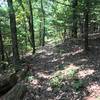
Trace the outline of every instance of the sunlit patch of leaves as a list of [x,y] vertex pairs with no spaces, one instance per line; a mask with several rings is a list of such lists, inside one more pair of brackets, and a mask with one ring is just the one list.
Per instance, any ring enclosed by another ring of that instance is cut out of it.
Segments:
[[27,79],[30,83],[33,79],[34,81],[34,76],[28,76]]
[[100,95],[98,96],[96,96],[96,100],[100,100]]
[[61,79],[58,77],[54,77],[50,80],[50,84],[52,88],[60,88],[61,86]]
[[[77,69],[74,68],[65,68],[64,70],[60,70],[56,72],[52,76],[50,80],[50,84],[52,88],[60,88],[62,86],[63,81],[66,81],[66,80],[68,81],[70,80],[73,81],[73,84],[72,84],[73,85],[73,88],[76,88],[76,89],[79,88],[81,86],[81,81],[80,81],[76,83],[74,82],[74,79],[76,79],[77,76]],[[72,82],[71,83],[72,83]]]
[[67,77],[71,79],[72,78],[76,76],[76,71],[78,70],[74,69],[69,69],[67,73]]
[[25,79],[29,82],[30,82],[35,79],[35,78],[30,71],[27,73],[27,75]]

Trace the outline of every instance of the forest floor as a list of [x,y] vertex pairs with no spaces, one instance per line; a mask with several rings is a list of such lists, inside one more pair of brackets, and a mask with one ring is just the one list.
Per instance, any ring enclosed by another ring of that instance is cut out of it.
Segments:
[[[63,43],[56,45],[48,44],[45,46],[38,49],[35,55],[30,54],[32,53],[28,53],[24,56],[25,64],[24,62],[23,66],[28,66],[29,68],[29,70],[25,79],[23,82],[26,84],[28,90],[25,95],[23,100],[100,100],[100,54],[100,39],[99,38],[95,39],[89,40],[89,51],[86,53],[83,48],[84,47],[83,42],[83,41],[74,39],[70,39],[66,41]],[[8,69],[8,74],[3,72],[0,75],[0,80],[4,78],[6,76],[9,76],[11,72],[10,73]]]
[[[94,40],[90,40],[89,43],[89,47],[90,49],[88,53],[86,54],[83,49],[83,43],[79,40],[70,40],[56,46],[52,46],[51,44],[46,45],[45,47],[41,47],[37,52],[35,56],[30,55],[26,55],[25,60],[27,60],[29,62],[30,68],[29,77],[29,81],[27,81],[28,91],[25,96],[24,99],[25,100],[100,100],[100,57],[100,39],[96,39]],[[58,78],[54,78],[53,83],[52,81],[50,85],[50,81],[54,76],[56,73],[60,73],[57,77],[61,76],[61,75],[66,73],[69,71],[65,69],[71,68],[70,67],[75,69],[76,68],[77,70],[76,75],[77,73],[77,78],[68,79],[64,79],[59,82],[60,81],[56,79]],[[78,80],[75,84],[75,79]],[[63,72],[66,70],[66,72],[64,73]]]

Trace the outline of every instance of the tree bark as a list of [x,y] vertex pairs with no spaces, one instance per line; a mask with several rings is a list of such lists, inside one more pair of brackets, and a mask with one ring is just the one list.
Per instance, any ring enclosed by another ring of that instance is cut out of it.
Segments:
[[18,49],[17,36],[16,22],[15,14],[13,6],[13,4],[12,0],[7,0],[9,10],[10,24],[11,31],[12,41],[12,45],[13,57],[13,61],[14,65],[18,65],[19,61],[19,54]]
[[4,48],[2,35],[1,30],[0,28],[0,52],[1,58],[0,58],[3,62],[4,60],[5,57],[4,56]]
[[28,4],[29,3],[30,16],[29,17],[29,30],[31,34],[31,38],[33,51],[33,55],[35,52],[35,42],[34,29],[33,18],[32,5],[31,0],[29,0]]
[[43,5],[43,0],[41,0],[41,4],[42,16],[42,21],[43,25],[42,38],[42,46],[46,45],[45,44],[45,13]]
[[[29,67],[25,67],[25,68],[20,71],[22,72],[17,72],[12,74],[8,77],[2,80],[0,80],[0,96],[4,95],[6,93],[11,89],[12,89],[13,85],[14,87],[18,81],[22,81],[26,76],[27,72],[29,71]],[[1,99],[0,98],[0,100],[1,100]]]
[[27,89],[27,88],[24,84],[20,83],[17,83],[9,92],[2,97],[1,98],[0,100],[23,100],[24,94],[26,93]]
[[77,10],[78,0],[73,0],[72,3],[72,7],[73,13],[72,17],[73,15],[72,19],[73,23],[72,21],[72,37],[77,38]]
[[84,13],[85,23],[84,24],[85,28],[85,32],[84,30],[85,34],[85,38],[84,36],[85,40],[85,44],[84,45],[85,47],[85,51],[88,51],[89,47],[88,49],[88,33],[89,29],[88,31],[89,26],[88,28],[89,20],[89,1],[87,0],[85,0],[85,9]]
[[63,39],[63,42],[65,42],[66,36],[66,27],[64,27]]
[[15,73],[13,74],[8,78],[6,78],[2,80],[0,80],[0,96],[1,96],[10,90],[17,82],[18,78],[16,74]]
[[42,45],[41,42],[42,44],[41,38],[42,28],[42,24],[40,19],[39,28],[39,43],[40,47]]

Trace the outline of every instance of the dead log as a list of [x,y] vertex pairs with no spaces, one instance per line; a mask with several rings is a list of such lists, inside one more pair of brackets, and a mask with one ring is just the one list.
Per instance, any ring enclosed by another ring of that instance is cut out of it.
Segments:
[[1,83],[0,86],[0,96],[4,94],[10,90],[17,82],[18,78],[16,74],[15,73],[11,75],[8,79],[4,79]]
[[0,98],[0,100],[23,100],[23,98],[26,92],[27,92],[27,88],[25,84],[24,86],[24,84],[20,82],[21,83],[17,83],[10,91]]
[[25,77],[29,69],[28,67],[24,68],[20,71],[22,72],[18,72],[13,74],[9,77],[1,81],[0,82],[0,96],[1,96],[8,92],[12,87],[16,85],[17,82],[23,80]]

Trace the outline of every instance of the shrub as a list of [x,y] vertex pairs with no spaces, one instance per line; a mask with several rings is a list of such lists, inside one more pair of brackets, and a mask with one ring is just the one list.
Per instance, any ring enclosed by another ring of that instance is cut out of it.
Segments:
[[72,78],[76,77],[76,69],[69,69],[67,72],[67,77],[71,79],[74,79]]
[[58,77],[54,77],[50,80],[50,84],[52,88],[60,88],[61,86],[61,79]]
[[73,81],[72,86],[76,91],[80,90],[83,86],[84,84],[83,80],[77,79]]

